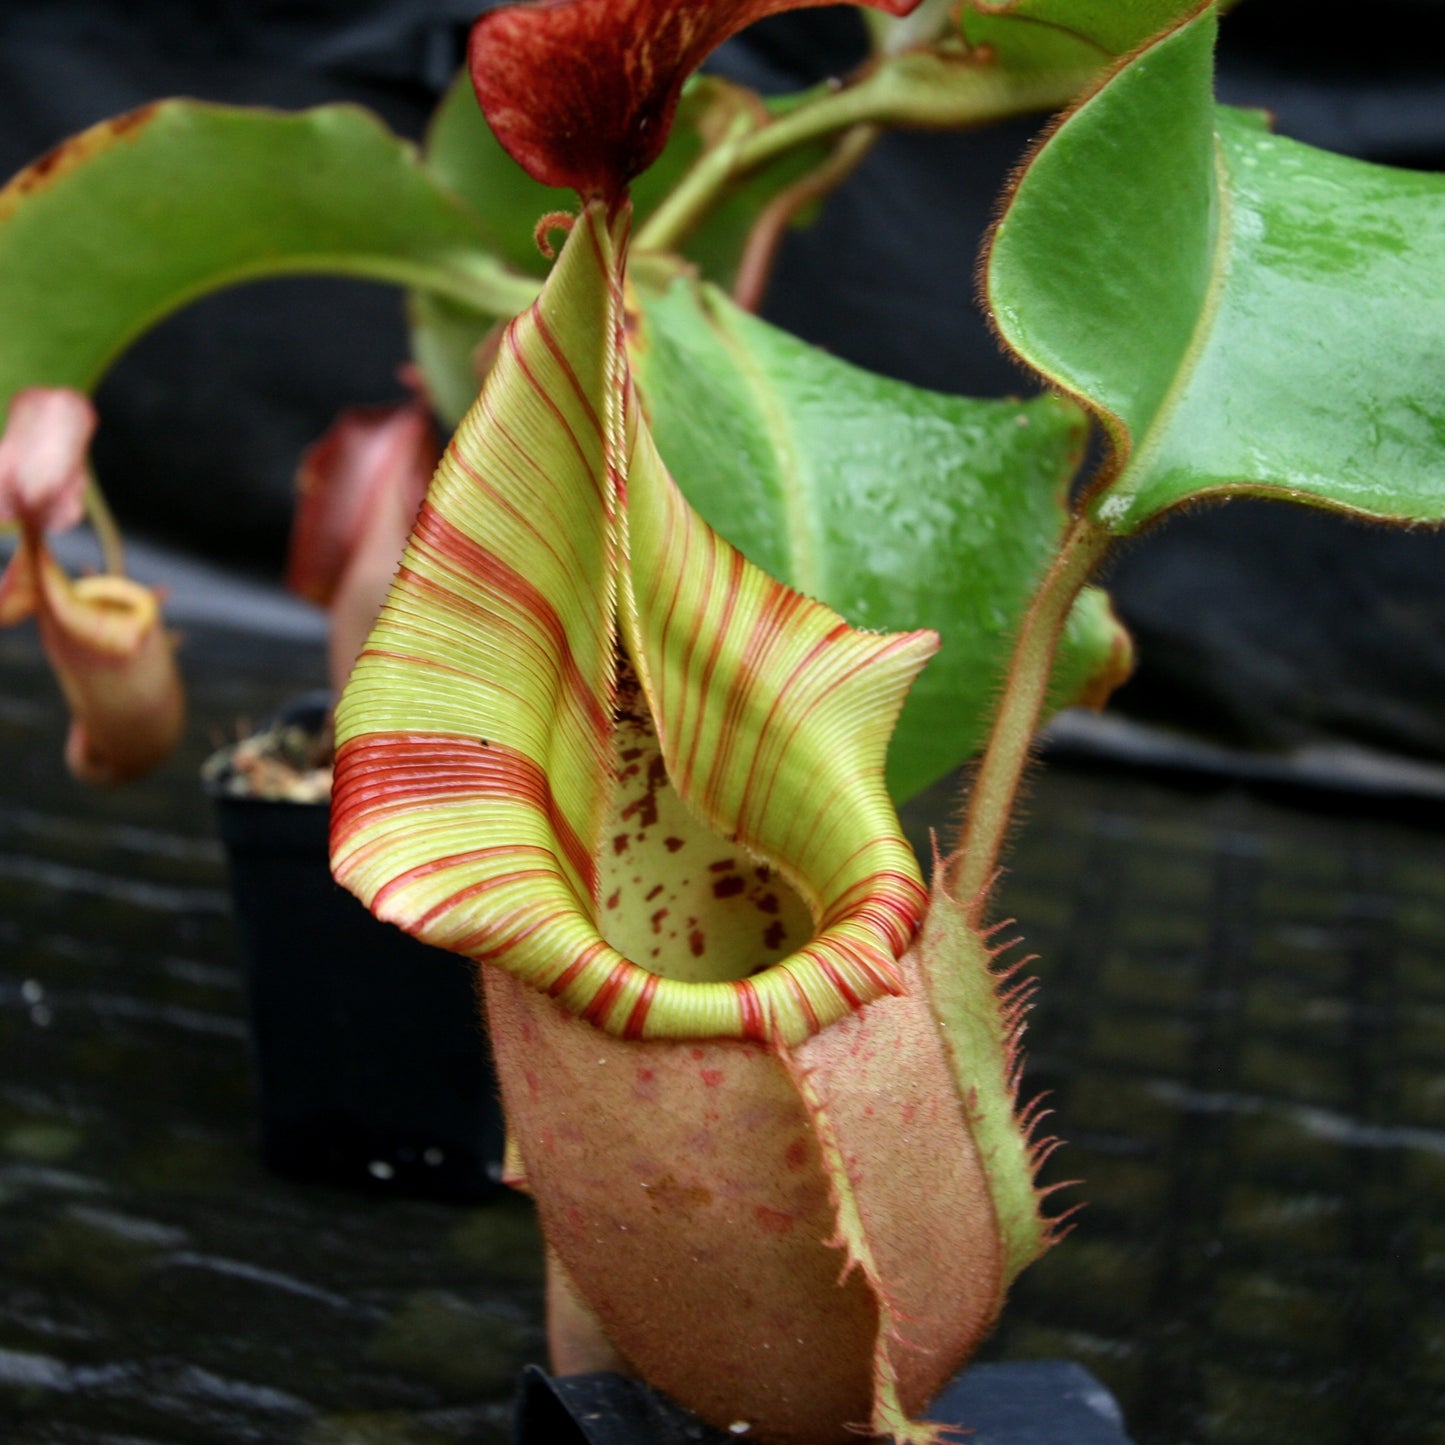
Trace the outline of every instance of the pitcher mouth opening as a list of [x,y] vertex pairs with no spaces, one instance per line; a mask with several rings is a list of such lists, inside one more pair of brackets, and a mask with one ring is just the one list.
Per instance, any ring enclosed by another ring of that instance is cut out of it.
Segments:
[[[606,983],[579,1012],[591,1021],[628,1037],[730,1037],[795,1044],[849,1012],[903,987],[895,959],[913,936],[908,926],[879,939],[859,916],[867,909],[807,896],[804,879],[795,886],[780,868],[713,832],[687,805],[671,783],[646,704],[629,670],[620,669],[613,748],[616,783],[599,856],[597,929],[616,957]],[[549,991],[566,998],[570,984],[559,979]],[[620,1031],[613,1020],[625,1013]]]
[[[784,870],[710,830],[672,786],[644,700],[629,670],[620,669],[613,741],[614,785],[600,845],[590,863],[594,898],[583,900],[568,886],[554,850],[533,847],[531,862],[502,883],[478,888],[471,900],[447,892],[419,915],[391,906],[431,872],[464,860],[458,853],[392,878],[374,897],[374,910],[427,940],[513,973],[559,1001],[569,1012],[606,1032],[626,1039],[739,1040],[792,1047],[874,1000],[906,990],[897,961],[913,941],[928,901],[920,876],[900,867],[866,877],[835,897],[786,876]],[[483,768],[505,769],[505,750],[486,740],[413,736],[395,744],[412,750],[411,766],[430,770],[435,789],[443,769],[477,789],[498,790],[498,781],[479,777]],[[356,739],[337,754],[337,778],[367,768],[368,739]],[[487,926],[459,933],[445,924],[467,914],[466,902],[486,905]],[[532,897],[508,907],[501,894],[519,894],[530,882]]]

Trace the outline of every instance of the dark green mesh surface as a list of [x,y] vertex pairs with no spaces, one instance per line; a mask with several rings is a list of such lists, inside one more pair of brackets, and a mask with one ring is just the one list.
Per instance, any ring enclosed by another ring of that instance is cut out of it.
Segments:
[[1117,1392],[1139,1445],[1427,1445],[1445,1438],[1445,833],[1420,826],[1268,804],[1239,789],[1181,791],[1132,779],[1054,770],[1039,778],[1002,893],[1003,911],[1022,920],[1043,986],[1032,1023],[1028,1088],[1053,1091],[1051,1126],[1070,1142],[1049,1167],[1048,1178],[1085,1180],[1058,1200],[1086,1200],[1073,1236],[1023,1278],[990,1356],[1068,1356],[1088,1365]]

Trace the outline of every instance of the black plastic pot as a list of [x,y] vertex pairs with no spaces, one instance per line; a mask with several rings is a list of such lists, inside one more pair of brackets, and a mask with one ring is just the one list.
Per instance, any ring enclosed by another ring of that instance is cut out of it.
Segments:
[[[1098,1379],[1075,1363],[1059,1361],[1028,1361],[973,1365],[956,1375],[926,1413],[929,1420],[957,1427],[971,1445],[1130,1445],[1116,1401]],[[709,1426],[642,1382],[608,1373],[553,1377],[536,1367],[527,1367],[519,1381],[514,1418],[514,1445],[721,1445],[750,1438],[743,1420],[727,1432]]]
[[503,1137],[496,1083],[474,993],[474,965],[455,955],[425,946],[377,919],[331,878],[328,861],[329,806],[230,796],[213,783],[209,786],[228,859],[236,917],[245,963],[263,1158],[277,1172],[304,1179],[462,1201],[480,1200],[498,1188]]

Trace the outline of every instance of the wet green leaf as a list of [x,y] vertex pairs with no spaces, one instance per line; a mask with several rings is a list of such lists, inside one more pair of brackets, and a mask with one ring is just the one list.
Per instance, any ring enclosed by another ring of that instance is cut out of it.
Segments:
[[[927,392],[853,368],[737,309],[715,290],[680,281],[646,298],[632,360],[660,449],[679,484],[705,519],[767,572],[839,611],[853,626],[890,630],[935,627],[944,647],[914,686],[889,752],[889,784],[896,798],[907,797],[978,748],[1018,618],[1062,531],[1064,492],[1082,446],[1080,418],[1072,406],[1047,397],[1030,402],[978,401]],[[1126,646],[1101,594],[1090,592],[1075,610],[1057,677],[1076,697]]]
[[1212,98],[1213,13],[1204,13],[1144,51],[1068,118],[1027,169],[996,232],[987,274],[987,296],[1006,342],[1044,375],[1094,408],[1114,440],[1118,467],[1090,502],[1097,518],[1126,534],[1162,511],[1201,494],[1255,492],[1392,520],[1442,519],[1445,504],[1445,178],[1344,159],[1268,133],[1257,115],[1218,108]]

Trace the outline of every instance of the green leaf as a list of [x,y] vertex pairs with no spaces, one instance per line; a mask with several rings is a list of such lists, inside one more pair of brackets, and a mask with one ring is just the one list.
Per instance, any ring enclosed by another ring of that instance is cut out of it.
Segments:
[[[1012,20],[1069,32],[1109,55],[1123,55],[1176,24],[1184,17],[1199,10],[1201,0],[972,0],[971,8],[983,16],[1002,16]],[[965,11],[964,26],[973,39],[975,22]]]
[[[1064,492],[1082,445],[1081,419],[1073,407],[1048,397],[1024,403],[968,400],[927,392],[850,367],[737,309],[715,290],[681,281],[646,297],[631,357],[660,450],[690,500],[709,523],[767,572],[837,610],[855,626],[892,630],[935,627],[944,647],[914,687],[889,753],[889,784],[896,798],[907,797],[979,747],[1015,627],[1065,525]],[[1059,672],[1074,697],[1116,660],[1122,637],[1101,594],[1089,593],[1076,609]]]
[[1097,81],[1108,62],[1199,9],[1201,0],[970,0],[928,0],[904,18],[866,14],[879,61],[867,76],[839,96],[851,105],[855,119],[888,125],[958,128],[1065,106]]
[[494,314],[515,309],[530,292],[486,253],[488,239],[465,209],[420,167],[412,149],[366,112],[352,106],[328,106],[296,115],[168,100],[94,127],[21,173],[0,194],[0,407],[17,388],[37,384],[91,387],[127,343],[181,305],[219,287],[268,276],[311,272],[345,274],[416,286]]
[[1217,108],[1211,95],[1214,14],[1206,12],[1141,53],[1067,119],[1025,172],[995,233],[985,285],[1001,333],[1025,361],[1094,408],[1114,441],[1116,467],[1090,500],[1095,518],[1122,535],[1194,496],[1227,493],[1268,494],[1388,520],[1441,520],[1445,505],[1445,178],[1343,159],[1268,133],[1256,115]]
[[423,146],[424,163],[428,171],[464,203],[489,237],[495,252],[516,268],[544,277],[551,264],[538,247],[534,235],[538,219],[550,211],[576,210],[576,196],[569,190],[546,186],[530,177],[500,146],[480,110],[469,75],[464,68],[454,79],[432,117]]
[[1112,54],[1103,46],[1073,31],[1008,13],[978,12],[967,8],[959,16],[959,30],[970,47],[988,46],[994,53],[994,65],[1022,75],[1038,72],[1084,71],[1091,77],[1099,72]]

